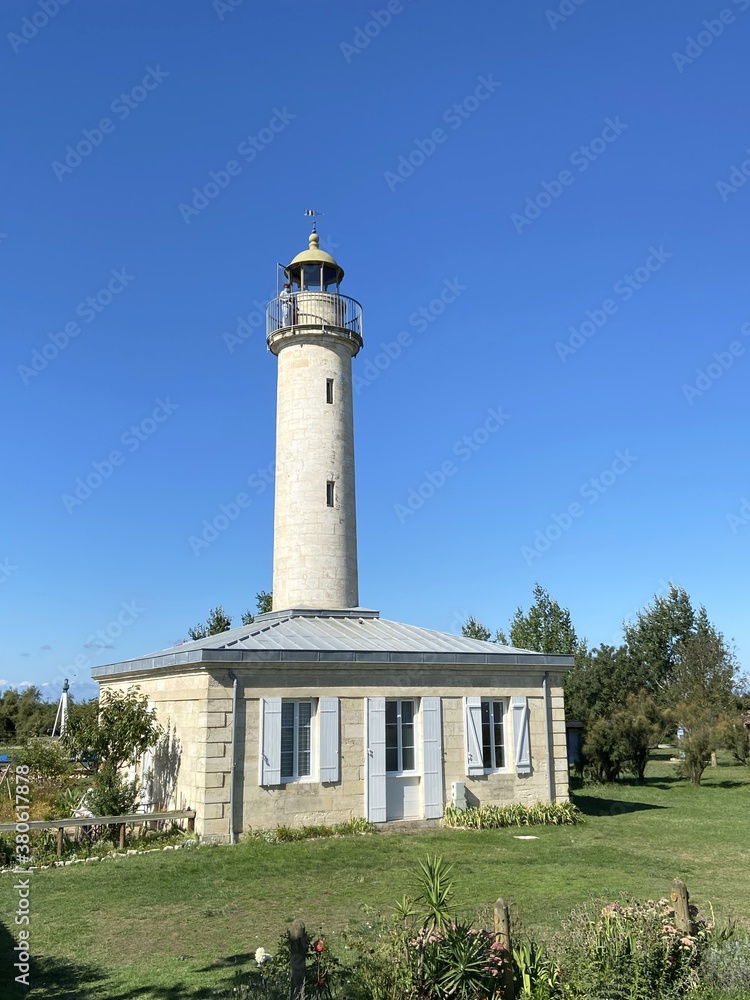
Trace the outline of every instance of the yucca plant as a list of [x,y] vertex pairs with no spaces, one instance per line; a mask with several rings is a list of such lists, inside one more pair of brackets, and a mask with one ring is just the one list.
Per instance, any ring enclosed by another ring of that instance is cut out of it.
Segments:
[[428,857],[419,863],[419,867],[414,874],[418,890],[413,900],[414,904],[423,910],[423,928],[442,930],[451,920],[449,905],[453,896],[453,883],[451,877],[453,866],[445,863],[441,857]]
[[486,932],[476,930],[467,924],[457,922],[451,924],[432,936],[425,946],[422,971],[424,988],[431,1000],[441,1000],[449,998],[457,1000],[473,1000],[499,997],[500,970],[503,960],[501,953],[492,947],[490,935]]

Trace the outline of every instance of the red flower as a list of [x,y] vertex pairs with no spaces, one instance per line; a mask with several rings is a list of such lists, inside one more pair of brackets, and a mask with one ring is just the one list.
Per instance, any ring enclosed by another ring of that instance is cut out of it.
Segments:
[[322,953],[325,947],[325,939],[321,938],[313,942],[312,948],[318,953]]

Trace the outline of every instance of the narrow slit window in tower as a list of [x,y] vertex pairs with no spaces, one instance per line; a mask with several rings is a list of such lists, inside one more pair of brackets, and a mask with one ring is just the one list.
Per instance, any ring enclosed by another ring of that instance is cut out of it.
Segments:
[[330,379],[326,379],[326,403],[331,404],[333,403],[334,387],[334,380],[329,378]]
[[334,481],[327,481],[326,488],[326,501],[328,507],[334,507],[334,493],[335,485]]

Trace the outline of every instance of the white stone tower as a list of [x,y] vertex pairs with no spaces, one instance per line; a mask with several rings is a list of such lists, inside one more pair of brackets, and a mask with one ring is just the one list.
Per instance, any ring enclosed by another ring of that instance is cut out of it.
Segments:
[[358,302],[339,293],[344,272],[332,256],[321,249],[314,225],[307,250],[297,255],[284,270],[287,283],[281,294],[268,305],[267,346],[278,357],[278,379],[273,589],[273,609],[314,608],[327,610],[357,607],[358,589],[352,387],[352,359],[362,347],[362,310]]

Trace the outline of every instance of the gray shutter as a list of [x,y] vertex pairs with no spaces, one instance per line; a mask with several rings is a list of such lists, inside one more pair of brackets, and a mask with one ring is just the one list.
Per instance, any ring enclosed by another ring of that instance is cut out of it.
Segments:
[[481,732],[481,698],[477,696],[469,696],[464,698],[465,714],[465,728],[467,757],[466,772],[468,776],[484,774]]
[[443,812],[442,728],[441,723],[441,697],[423,697],[421,703],[423,754],[423,775],[424,819],[442,818]]
[[517,774],[524,775],[531,773],[531,761],[528,699],[524,697],[512,697],[511,702],[511,708],[515,754],[515,769]]
[[366,759],[367,789],[367,818],[372,822],[385,822],[386,818],[385,736],[385,697],[366,698],[367,714],[367,738]]
[[339,699],[335,697],[320,697],[318,708],[320,757],[319,761],[319,781],[324,782],[338,782],[340,774],[340,735],[339,712]]
[[259,765],[259,784],[263,786],[280,785],[281,779],[281,698],[261,698],[260,703],[260,742]]

